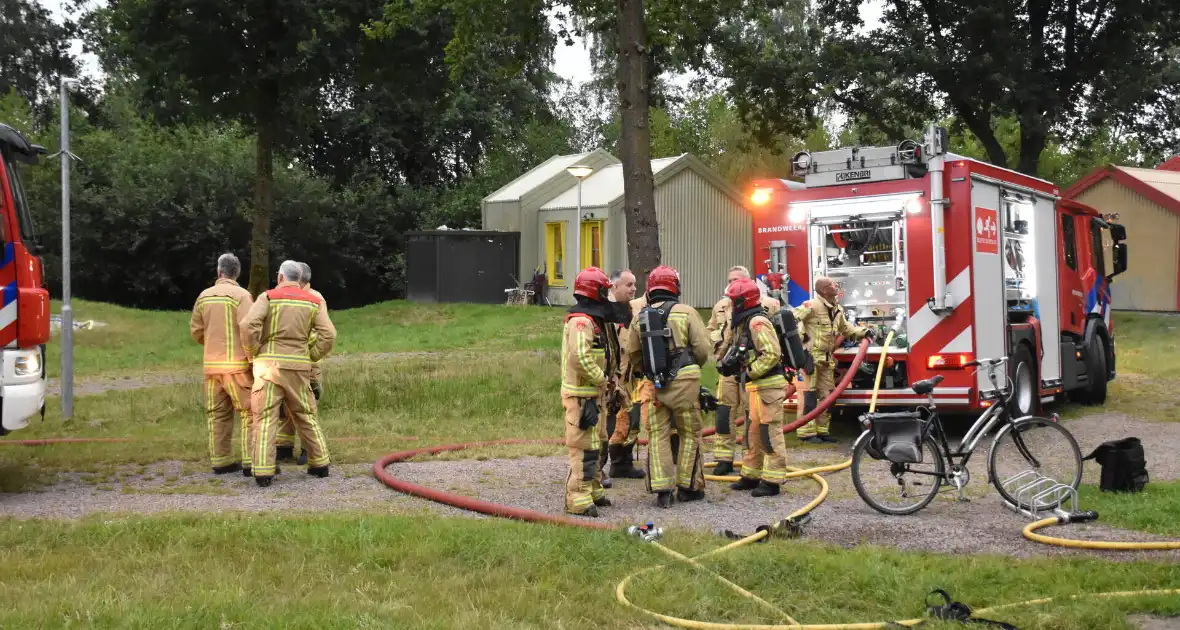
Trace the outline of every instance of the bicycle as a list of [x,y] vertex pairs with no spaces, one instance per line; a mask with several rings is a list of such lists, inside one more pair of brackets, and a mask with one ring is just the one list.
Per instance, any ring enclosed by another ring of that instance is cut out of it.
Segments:
[[[929,397],[929,406],[905,412],[863,414],[860,419],[865,429],[853,446],[851,474],[858,495],[873,509],[888,515],[908,515],[923,509],[935,498],[944,482],[951,488],[957,489],[959,501],[969,501],[962,491],[971,478],[967,464],[982,438],[1000,426],[991,444],[988,466],[989,479],[1003,499],[1012,504],[1037,511],[1052,510],[1075,494],[1082,477],[1082,456],[1075,438],[1059,423],[1056,413],[1049,418],[1029,416],[1012,419],[1007,411],[1014,387],[1005,373],[1008,388],[973,424],[954,451],[950,447],[933,398],[933,392],[944,377],[940,375],[911,384],[914,393]],[[995,390],[1000,390],[996,375],[997,368],[1006,364],[1008,358],[976,360],[966,365],[986,370]],[[888,491],[890,477],[901,499],[915,498],[915,503],[890,506],[873,494],[883,487]],[[888,468],[887,482],[882,485],[867,475],[878,463]],[[1061,469],[1045,473],[1047,466]]]

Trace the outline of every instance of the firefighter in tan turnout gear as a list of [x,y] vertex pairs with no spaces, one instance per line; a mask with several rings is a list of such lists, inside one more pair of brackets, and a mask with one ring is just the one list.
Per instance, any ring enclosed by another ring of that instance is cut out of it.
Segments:
[[[733,427],[736,420],[746,412],[745,397],[739,391],[739,386],[736,377],[719,375],[718,385],[720,402],[715,413],[715,425],[716,431],[713,442],[713,458],[716,463],[713,474],[719,476],[731,475],[735,470],[733,465],[736,449]],[[719,363],[722,357],[720,351],[727,338],[732,312],[732,300],[724,295],[714,306],[708,326],[709,337],[714,349],[713,359]],[[727,287],[741,279],[751,279],[748,270],[743,266],[738,265],[731,268],[728,273]],[[768,316],[773,315],[780,310],[779,301],[767,296],[761,296],[761,303]]]
[[[249,450],[250,392],[253,380],[249,360],[240,338],[238,323],[253,305],[250,293],[236,282],[242,268],[238,258],[229,252],[217,259],[217,280],[213,286],[201,292],[193,308],[190,324],[191,337],[204,347],[203,369],[204,373],[205,411],[209,435],[208,447],[214,474],[225,474],[251,468],[251,454]],[[234,457],[232,446],[235,412],[240,418],[239,436],[241,452],[241,461]]]
[[680,289],[679,275],[672,267],[660,266],[652,270],[647,281],[646,305],[631,323],[623,340],[623,348],[633,369],[641,369],[643,378],[639,390],[638,402],[644,409],[650,435],[648,451],[648,490],[657,494],[657,505],[666,508],[672,505],[674,488],[679,501],[692,501],[704,499],[704,483],[700,394],[700,368],[708,359],[711,347],[705,325],[694,308],[679,303]]
[[[295,424],[284,405],[280,412],[280,416],[284,421],[279,430],[276,439],[276,457],[278,462],[295,461],[294,452]],[[307,264],[300,261],[301,277],[299,284],[301,288],[320,300],[322,309],[327,312],[326,301],[322,295],[310,287],[311,267]],[[310,386],[317,405],[321,395],[321,361],[315,361],[310,372]],[[307,463],[308,457],[306,446],[303,446],[297,462],[300,466]],[[310,343],[314,345],[316,338],[314,334],[310,337]]]
[[[636,404],[636,391],[639,379],[630,365],[626,354],[622,353],[620,364],[619,394],[610,406],[607,422],[608,443],[609,475],[603,474],[603,487],[610,488],[610,477],[640,479],[646,478],[644,470],[634,466],[634,449],[638,441],[640,430],[640,406]],[[634,274],[628,270],[619,270],[611,274],[610,306],[616,310],[616,316],[626,320],[617,325],[618,335],[622,335],[642,306],[640,301],[635,299],[636,286]]]
[[296,261],[286,261],[280,266],[277,287],[259,296],[241,324],[245,348],[253,358],[254,385],[251,394],[254,426],[251,431],[253,458],[253,475],[259,486],[268,486],[277,472],[275,439],[279,426],[279,407],[286,404],[303,444],[308,451],[308,474],[320,477],[329,476],[329,454],[317,417],[317,407],[311,391],[310,378],[312,364],[328,355],[334,344],[336,332],[320,299],[300,288],[301,269]]
[[[801,393],[801,403],[796,410],[799,418],[817,407],[819,401],[827,397],[835,386],[835,361],[832,354],[837,348],[837,339],[841,336],[854,341],[874,337],[871,329],[850,325],[843,309],[838,303],[839,286],[830,278],[822,276],[816,278],[814,285],[816,298],[805,302],[793,311],[803,337],[804,348],[811,352],[814,363],[814,372],[805,375]],[[804,442],[818,444],[839,442],[829,435],[830,413],[825,411],[822,415],[798,429],[796,435]]]
[[785,443],[782,432],[782,420],[786,381],[781,360],[782,354],[777,332],[761,304],[759,286],[752,280],[744,278],[730,284],[726,292],[733,305],[728,334],[722,346],[722,358],[718,365],[719,373],[737,377],[748,407],[748,420],[746,424],[746,450],[739,480],[730,486],[735,490],[753,490],[752,496],[758,497],[778,495],[786,477]]
[[564,324],[561,352],[561,399],[564,411],[566,445],[569,453],[569,467],[565,495],[565,508],[568,513],[595,517],[599,515],[598,508],[611,505],[601,484],[601,470],[604,464],[606,436],[606,418],[609,400],[616,394],[620,352],[616,324],[607,300],[611,282],[604,272],[596,267],[587,267],[576,276],[574,285],[575,305],[570,308]]

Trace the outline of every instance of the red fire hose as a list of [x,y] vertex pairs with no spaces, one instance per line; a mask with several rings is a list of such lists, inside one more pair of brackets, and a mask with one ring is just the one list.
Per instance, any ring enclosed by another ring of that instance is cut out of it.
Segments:
[[510,439],[493,441],[446,445],[391,453],[378,460],[373,467],[375,477],[390,488],[411,495],[459,508],[489,515],[531,522],[555,524],[613,531],[617,527],[610,524],[550,514],[489,502],[403,481],[388,472],[387,466],[424,454],[434,454],[490,446],[510,444],[546,444],[565,445],[565,439],[518,440]]

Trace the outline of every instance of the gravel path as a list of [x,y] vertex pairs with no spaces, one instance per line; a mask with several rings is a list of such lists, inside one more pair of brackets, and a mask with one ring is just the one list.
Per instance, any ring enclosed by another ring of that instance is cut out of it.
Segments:
[[[484,517],[393,492],[370,477],[368,463],[333,467],[333,476],[324,480],[309,477],[294,465],[283,473],[271,488],[261,489],[239,474],[215,477],[189,463],[169,462],[146,467],[130,467],[102,480],[85,475],[63,475],[54,485],[35,492],[0,494],[0,515],[22,518],[75,518],[94,513],[155,513],[171,511],[325,511],[351,509]],[[871,510],[856,496],[847,471],[825,475],[832,489],[828,500],[815,511],[804,537],[843,545],[878,544],[900,549],[968,553],[988,552],[1017,556],[1094,554],[1113,559],[1180,559],[1180,552],[1091,552],[1047,546],[1025,541],[1019,531],[1028,520],[1003,508],[998,496],[984,480],[981,458],[969,489],[972,500],[963,504],[946,492],[922,512],[906,517],[888,517]],[[616,505],[603,510],[608,521],[628,525],[653,520],[662,526],[719,532],[726,529],[749,534],[758,525],[775,522],[810,501],[818,490],[815,483],[806,479],[789,482],[780,497],[757,499],[729,490],[725,484],[710,483],[705,501],[676,505],[672,510],[657,509],[642,480],[616,480],[608,494]],[[396,464],[389,469],[402,479],[466,495],[548,513],[561,514],[567,459],[556,452],[554,456],[481,461],[465,460]],[[1167,455],[1180,447],[1180,424],[1148,423],[1117,414],[1101,414],[1068,423],[1085,453],[1104,440],[1131,435],[1147,437],[1148,464],[1153,480],[1180,479],[1180,463]],[[1111,528],[1100,523],[1069,526],[1067,536],[1098,540],[1159,540],[1154,536]],[[793,448],[788,459],[794,466],[813,466],[845,460],[848,444],[830,448]],[[1096,465],[1087,464],[1087,477],[1096,476]]]
[[1134,625],[1142,630],[1180,630],[1180,617],[1163,617],[1147,615],[1131,615],[1126,619]]
[[124,513],[147,514],[176,511],[196,511],[214,513],[230,511],[258,512],[275,511],[331,511],[352,509],[410,511],[423,509],[421,502],[389,490],[368,475],[372,465],[366,464],[333,467],[332,476],[326,479],[314,478],[304,474],[302,467],[292,466],[281,473],[271,487],[263,489],[239,473],[215,476],[207,472],[183,472],[194,465],[177,462],[164,462],[145,467],[129,466],[101,480],[85,474],[62,474],[55,484],[37,491],[0,494],[0,515],[21,518],[77,518],[96,513]]

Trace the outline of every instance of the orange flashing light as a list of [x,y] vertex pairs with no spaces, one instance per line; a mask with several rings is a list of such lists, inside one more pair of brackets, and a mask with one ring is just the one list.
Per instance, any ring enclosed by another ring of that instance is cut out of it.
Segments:
[[766,188],[756,188],[751,195],[750,199],[753,204],[758,205],[764,205],[770,201],[772,194],[772,189]]
[[959,354],[948,354],[944,355],[940,354],[932,355],[928,358],[928,369],[935,370],[942,370],[963,369],[966,365],[974,360],[973,355],[968,353],[963,353]]

